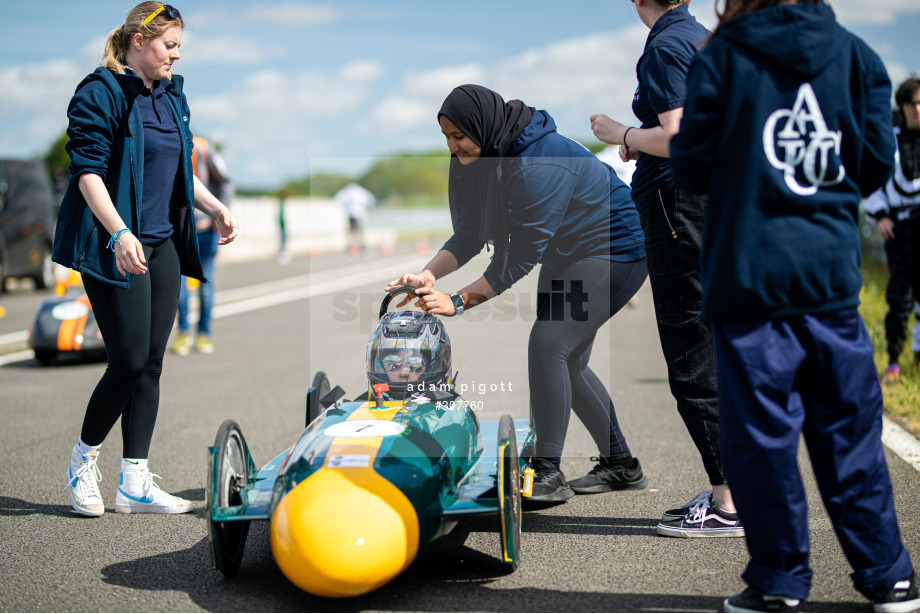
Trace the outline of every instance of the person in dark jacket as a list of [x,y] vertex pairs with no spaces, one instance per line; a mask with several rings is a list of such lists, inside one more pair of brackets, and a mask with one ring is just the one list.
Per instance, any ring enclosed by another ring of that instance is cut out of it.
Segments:
[[701,285],[697,269],[706,197],[680,189],[674,184],[668,150],[669,139],[677,132],[683,111],[687,74],[692,59],[710,34],[689,12],[689,0],[634,0],[637,14],[650,31],[635,71],[639,82],[631,106],[642,127],[629,127],[601,114],[590,116],[592,129],[600,141],[620,146],[621,160],[637,159],[631,188],[644,230],[650,279],[661,346],[667,364],[669,385],[680,415],[698,451],[711,486],[684,505],[664,512],[656,531],[669,537],[742,537],[745,531],[738,517],[725,474],[719,440],[717,374],[711,327],[701,316]]
[[692,63],[680,131],[669,144],[675,179],[687,190],[709,194],[701,251],[704,316],[713,322],[717,361],[723,457],[736,504],[745,528],[750,561],[742,577],[749,588],[725,601],[725,611],[797,611],[810,590],[808,511],[797,459],[798,437],[804,435],[821,496],[853,573],[854,587],[873,602],[876,611],[911,611],[920,606],[912,564],[900,538],[891,485],[881,442],[882,395],[873,360],[873,346],[857,309],[861,284],[859,218],[859,200],[884,184],[891,173],[895,149],[889,106],[891,85],[881,60],[865,43],[838,25],[831,9],[822,0],[727,0],[716,33]]
[[[538,283],[537,318],[531,332],[529,346],[529,375],[532,415],[537,435],[533,502],[562,502],[575,494],[559,468],[570,410],[574,410],[596,440],[600,453],[597,466],[586,476],[572,482],[573,486],[606,490],[643,488],[648,484],[637,459],[632,456],[617,422],[614,406],[605,387],[587,365],[597,330],[628,302],[647,278],[642,233],[628,187],[619,180],[614,171],[577,143],[560,135],[551,116],[518,100],[507,102],[496,92],[475,84],[456,87],[443,103],[437,117],[451,153],[449,195],[454,233],[420,274],[406,274],[390,283],[388,290],[404,284],[418,288],[418,307],[437,315],[454,316],[497,296],[542,262]],[[482,277],[451,295],[432,289],[436,281],[467,263],[488,242],[494,244],[494,256]]]
[[[899,361],[907,335],[907,325],[914,299],[920,299],[920,265],[913,263],[920,262],[920,79],[911,76],[899,86],[894,98],[901,125],[893,129],[898,146],[895,158],[894,174],[884,187],[873,193],[865,202],[865,212],[876,224],[884,243],[889,273],[885,296],[889,309],[885,319],[888,365],[882,376],[883,385],[899,382],[901,372]],[[920,363],[920,346],[913,348],[915,362]],[[919,318],[915,325],[915,337],[920,322]]]
[[238,231],[230,211],[193,176],[191,165],[192,136],[189,130],[189,111],[182,89],[182,78],[171,74],[172,64],[178,59],[184,24],[178,10],[158,2],[142,2],[128,13],[124,25],[110,32],[102,65],[79,85],[70,103],[67,149],[71,158],[71,178],[58,217],[53,260],[80,272],[108,353],[108,366],[88,402],[80,437],[72,453],[65,489],[76,512],[89,516],[101,516],[105,510],[98,484],[101,478],[96,462],[102,441],[121,417],[123,456],[115,506],[116,512],[183,513],[193,509],[193,503],[162,491],[153,481],[147,462],[159,401],[159,380],[168,339],[176,315],[181,273],[204,281],[196,239],[193,210],[195,206],[215,219],[223,245],[235,239]]

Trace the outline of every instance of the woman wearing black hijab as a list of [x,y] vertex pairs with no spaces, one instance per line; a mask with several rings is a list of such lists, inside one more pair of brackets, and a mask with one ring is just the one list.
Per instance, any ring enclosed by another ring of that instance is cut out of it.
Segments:
[[[388,289],[403,285],[418,288],[418,307],[436,315],[455,316],[498,295],[542,262],[538,285],[537,317],[529,341],[529,375],[532,414],[537,436],[533,501],[561,502],[578,493],[644,488],[647,483],[637,459],[632,456],[620,430],[609,394],[587,364],[597,330],[637,292],[647,277],[642,231],[629,189],[612,170],[579,144],[559,134],[550,115],[516,100],[505,102],[499,94],[482,86],[466,85],[454,89],[444,102],[437,116],[451,153],[449,195],[454,234],[420,274],[405,274],[389,284]],[[587,476],[568,483],[559,469],[570,409],[574,409],[600,448],[598,463]],[[494,256],[482,277],[454,294],[434,291],[435,281],[465,265],[487,242],[494,246]],[[552,305],[552,294],[565,290],[569,307]]]

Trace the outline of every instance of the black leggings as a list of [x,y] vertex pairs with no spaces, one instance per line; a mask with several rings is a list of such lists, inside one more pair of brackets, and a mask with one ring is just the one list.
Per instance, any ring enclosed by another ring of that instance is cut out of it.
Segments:
[[160,374],[169,336],[175,320],[181,279],[178,255],[172,239],[155,247],[144,246],[147,274],[135,275],[130,289],[118,288],[85,275],[83,282],[108,353],[108,366],[90,398],[82,427],[81,438],[86,445],[100,445],[120,417],[123,440],[123,457],[128,458],[147,458],[158,410]]
[[615,459],[630,458],[631,454],[618,424],[613,403],[604,385],[588,365],[596,332],[635,295],[647,277],[646,260],[628,263],[616,262],[598,258],[589,258],[577,262],[561,272],[554,272],[543,266],[538,281],[537,318],[531,332],[528,353],[532,419],[537,433],[536,457],[560,458],[572,408],[595,440],[601,455]]

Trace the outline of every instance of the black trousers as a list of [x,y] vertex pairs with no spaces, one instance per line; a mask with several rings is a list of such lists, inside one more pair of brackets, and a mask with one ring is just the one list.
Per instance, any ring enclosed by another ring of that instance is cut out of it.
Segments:
[[886,240],[884,245],[889,269],[889,278],[886,290],[886,301],[888,305],[888,312],[885,318],[887,349],[890,364],[897,364],[907,336],[907,323],[912,307],[914,294],[913,289],[915,269],[920,270],[920,264],[913,265],[912,243],[920,240],[920,234],[915,231],[915,224],[912,220],[906,219],[895,222],[894,239]]
[[158,411],[159,397],[159,381],[168,340],[176,315],[181,277],[178,255],[172,239],[157,246],[143,246],[148,270],[146,274],[135,275],[130,289],[119,288],[86,276],[83,281],[108,353],[108,366],[89,400],[80,438],[88,445],[100,445],[120,417],[123,440],[123,458],[147,458]]
[[719,439],[719,420],[716,363],[711,326],[701,317],[702,290],[698,268],[703,222],[707,202],[706,197],[683,192],[668,181],[638,206],[645,239],[649,273],[661,345],[667,365],[670,388],[677,403],[677,409],[701,457],[711,485],[721,485],[726,483]]

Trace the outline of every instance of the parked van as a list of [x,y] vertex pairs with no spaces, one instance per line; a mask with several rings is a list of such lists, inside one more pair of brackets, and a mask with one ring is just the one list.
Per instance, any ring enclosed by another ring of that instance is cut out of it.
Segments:
[[51,258],[56,214],[58,208],[45,164],[38,160],[13,160],[0,160],[0,292],[6,291],[6,280],[10,278],[29,277],[34,279],[36,287],[42,289],[51,287],[54,283],[53,267]]

